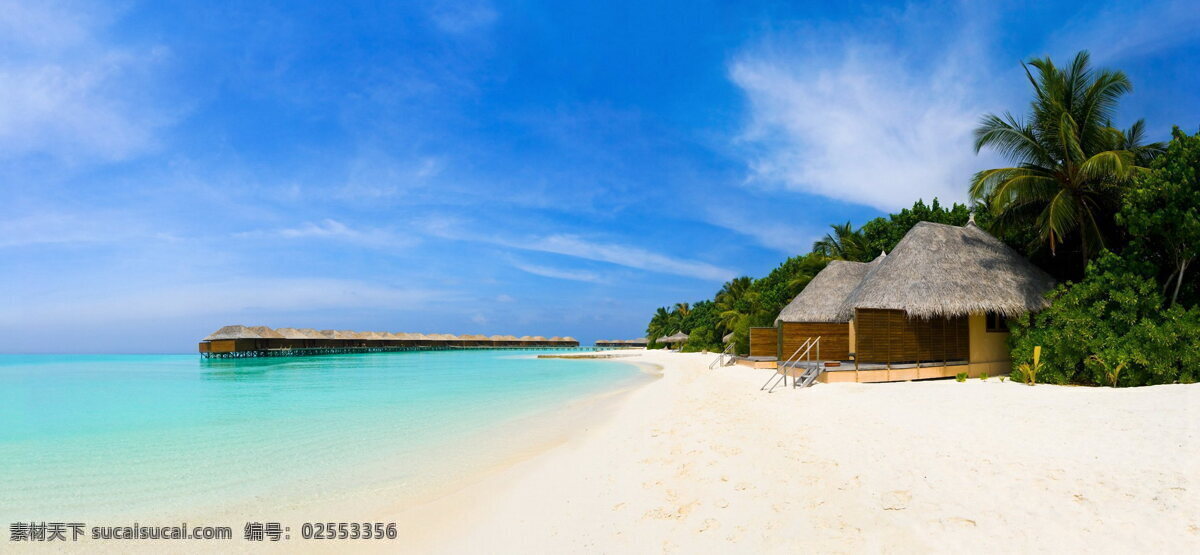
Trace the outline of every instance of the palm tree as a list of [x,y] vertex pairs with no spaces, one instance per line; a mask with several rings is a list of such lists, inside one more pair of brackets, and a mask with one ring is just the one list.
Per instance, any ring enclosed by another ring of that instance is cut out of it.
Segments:
[[971,181],[970,196],[992,207],[996,232],[1032,227],[1038,231],[1038,242],[1049,246],[1052,253],[1069,238],[1078,237],[1084,260],[1104,246],[1104,235],[1118,206],[1121,187],[1163,148],[1161,144],[1142,145],[1144,125],[1140,120],[1124,133],[1109,124],[1120,97],[1131,90],[1131,83],[1122,71],[1090,69],[1088,52],[1082,50],[1068,67],[1060,70],[1048,57],[1022,64],[1036,95],[1028,117],[985,115],[975,133],[975,152],[989,146],[1016,165],[981,171]]
[[834,224],[830,226],[834,231],[814,243],[812,248],[813,252],[832,258],[847,260],[862,260],[868,250],[865,238],[861,232],[854,230],[851,224],[848,220],[845,224]]
[[722,329],[722,335],[734,330],[738,322],[742,317],[747,294],[750,290],[753,281],[750,277],[742,276],[725,283],[714,299],[719,311],[719,324]]
[[674,312],[681,318],[685,318],[689,315],[691,311],[689,303],[683,302],[675,304]]
[[649,324],[647,330],[647,337],[653,340],[670,334],[672,332],[668,329],[671,319],[671,315],[665,307],[659,307],[656,311]]

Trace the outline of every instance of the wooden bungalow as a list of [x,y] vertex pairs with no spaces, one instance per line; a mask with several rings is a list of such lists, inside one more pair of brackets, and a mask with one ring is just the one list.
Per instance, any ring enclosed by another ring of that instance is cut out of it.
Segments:
[[[972,378],[984,373],[995,375],[1011,372],[1006,318],[1043,309],[1048,303],[1045,294],[1055,286],[1052,278],[1002,242],[979,228],[973,220],[961,227],[925,222],[913,226],[888,257],[878,262],[842,302],[835,319],[852,322],[848,340],[852,363],[821,374],[820,381],[896,381],[949,377],[965,371]],[[825,349],[822,337],[822,359],[829,360]]]
[[[820,359],[841,361],[850,359],[852,327],[849,318],[839,312],[847,297],[857,288],[873,269],[878,268],[886,256],[883,252],[870,263],[836,260],[832,261],[813,278],[809,283],[780,313],[775,322],[776,326],[774,335],[760,331],[756,342],[752,336],[750,356],[773,356],[780,360],[789,359],[807,341],[819,338]],[[768,343],[772,338],[776,341],[773,346]]]
[[578,340],[570,336],[564,336],[563,339],[563,346],[570,347],[578,347],[580,344]]
[[263,350],[267,349],[267,338],[262,337],[259,333],[250,327],[239,325],[232,325],[223,327],[202,339],[199,345],[199,352],[204,353],[228,353],[238,351],[244,351]]

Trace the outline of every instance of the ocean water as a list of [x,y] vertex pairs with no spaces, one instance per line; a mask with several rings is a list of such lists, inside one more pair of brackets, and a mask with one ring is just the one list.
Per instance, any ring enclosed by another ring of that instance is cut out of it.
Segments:
[[58,519],[126,515],[168,518],[246,507],[304,507],[340,497],[385,503],[421,494],[514,456],[514,449],[530,448],[542,438],[522,434],[528,428],[552,429],[570,405],[635,384],[648,376],[634,366],[608,360],[537,359],[530,351],[483,350],[387,353],[241,360],[203,360],[195,355],[0,355],[0,519]]

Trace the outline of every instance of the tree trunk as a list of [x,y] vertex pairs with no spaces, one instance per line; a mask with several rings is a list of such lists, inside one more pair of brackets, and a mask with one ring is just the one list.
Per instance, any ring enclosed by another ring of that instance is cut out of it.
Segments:
[[1178,274],[1176,278],[1176,282],[1170,306],[1174,306],[1176,304],[1184,273],[1191,260],[1189,259],[1184,259],[1181,263],[1178,270]]

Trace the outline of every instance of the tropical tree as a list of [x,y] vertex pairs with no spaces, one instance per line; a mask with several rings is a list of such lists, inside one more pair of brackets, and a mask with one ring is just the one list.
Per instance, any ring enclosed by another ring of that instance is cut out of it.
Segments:
[[725,283],[714,299],[719,312],[718,326],[721,331],[722,336],[734,330],[739,320],[747,314],[749,309],[747,296],[753,284],[753,279],[747,276],[742,276]]
[[670,334],[671,330],[668,329],[671,322],[671,315],[665,307],[659,307],[651,319],[646,330],[648,338],[653,341],[659,338]]
[[829,226],[834,230],[813,244],[812,252],[831,258],[856,261],[862,260],[869,255],[866,241],[861,232],[854,230],[851,224],[848,220],[845,224],[834,224]]
[[1089,53],[1082,51],[1067,68],[1059,68],[1048,58],[1036,58],[1023,66],[1035,93],[1030,112],[1024,119],[1008,113],[985,115],[975,132],[977,152],[986,147],[995,150],[1015,165],[981,171],[974,176],[970,188],[971,197],[992,207],[995,231],[1002,233],[1028,226],[1038,231],[1038,240],[1054,253],[1066,241],[1078,241],[1084,261],[1105,246],[1105,236],[1119,205],[1121,187],[1145,168],[1141,166],[1162,149],[1162,144],[1142,144],[1145,124],[1140,121],[1125,132],[1110,125],[1119,99],[1133,88],[1124,72],[1091,69]]
[[1133,248],[1139,258],[1156,263],[1165,270],[1162,285],[1163,295],[1170,299],[1170,305],[1178,304],[1180,292],[1188,277],[1188,270],[1200,256],[1200,132],[1190,137],[1177,127],[1173,131],[1173,138],[1166,150],[1152,165],[1152,170],[1137,180],[1127,193],[1123,207],[1117,217],[1133,238]]

